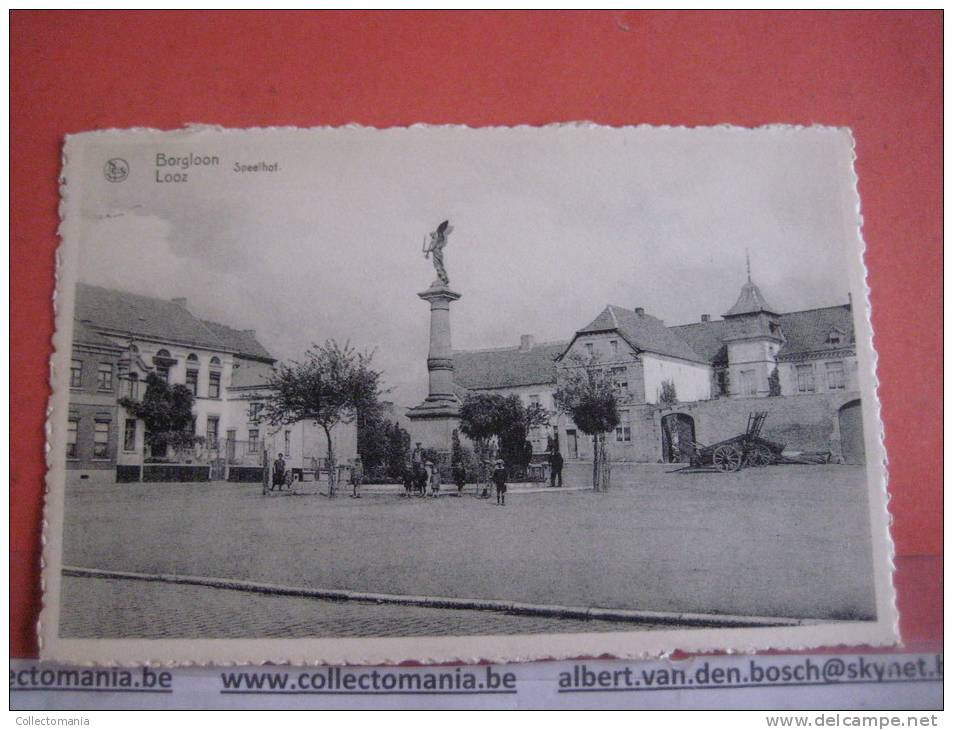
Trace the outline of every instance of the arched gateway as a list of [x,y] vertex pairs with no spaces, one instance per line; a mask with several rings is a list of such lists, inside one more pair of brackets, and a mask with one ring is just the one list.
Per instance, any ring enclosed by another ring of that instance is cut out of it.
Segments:
[[669,463],[689,462],[691,455],[694,451],[695,431],[694,418],[684,413],[673,413],[663,416],[660,423],[662,435],[662,460]]
[[838,421],[842,454],[846,464],[863,464],[865,460],[865,451],[863,431],[861,401],[855,400],[847,403],[838,410]]

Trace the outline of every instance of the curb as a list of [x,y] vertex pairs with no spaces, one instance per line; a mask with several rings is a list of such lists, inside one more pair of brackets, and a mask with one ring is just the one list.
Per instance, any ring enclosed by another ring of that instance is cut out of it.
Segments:
[[199,586],[280,596],[298,597],[338,601],[352,601],[369,603],[405,605],[434,608],[480,610],[531,616],[583,620],[615,621],[636,624],[652,623],[699,627],[730,628],[773,627],[811,625],[823,622],[816,619],[651,611],[535,604],[500,600],[406,595],[363,592],[346,590],[297,587],[232,579],[170,574],[151,574],[69,566],[62,566],[62,576],[130,580]]

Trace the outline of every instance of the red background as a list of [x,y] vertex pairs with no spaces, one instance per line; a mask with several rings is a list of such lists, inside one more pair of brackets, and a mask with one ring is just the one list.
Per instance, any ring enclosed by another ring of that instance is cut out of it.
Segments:
[[195,121],[230,126],[450,123],[506,125],[589,119],[602,124],[755,125],[774,123],[845,125],[854,129],[889,469],[902,635],[909,646],[930,646],[941,638],[941,390],[942,12],[588,12],[582,13],[424,12],[16,12],[11,13],[11,656],[36,656],[34,628],[40,602],[39,565],[44,459],[44,412],[47,405],[60,148],[64,134],[97,128],[141,126],[171,128]]

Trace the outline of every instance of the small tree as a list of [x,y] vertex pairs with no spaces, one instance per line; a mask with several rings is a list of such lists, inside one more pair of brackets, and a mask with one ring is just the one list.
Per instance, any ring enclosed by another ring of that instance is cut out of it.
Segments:
[[769,396],[780,396],[781,392],[780,375],[777,366],[775,365],[768,377]]
[[572,364],[561,372],[561,382],[554,393],[554,402],[560,411],[570,417],[579,429],[593,438],[594,446],[593,473],[593,483],[595,491],[607,491],[610,484],[610,469],[605,442],[605,434],[614,430],[620,422],[614,386],[603,374],[601,370],[591,367],[591,363],[585,363],[574,357]]
[[380,412],[379,399],[383,392],[381,388],[381,373],[371,367],[373,353],[359,353],[348,343],[342,346],[332,339],[310,348],[302,362],[293,361],[278,366],[268,384],[270,391],[262,410],[262,416],[274,426],[291,424],[305,420],[311,420],[323,429],[327,442],[327,458],[329,466],[329,496],[334,496],[336,485],[336,467],[332,431],[337,425],[353,422],[359,413],[372,415]]
[[659,404],[668,407],[675,406],[678,402],[678,398],[674,381],[670,379],[668,379],[661,382],[659,397]]
[[170,386],[166,381],[154,373],[149,373],[146,379],[146,390],[141,401],[131,399],[126,397],[119,399],[119,404],[137,419],[143,420],[145,427],[145,442],[153,455],[163,453],[169,446],[174,449],[191,448],[197,443],[204,443],[204,439],[193,434],[192,411],[194,400],[192,393],[186,386],[179,384]]
[[538,404],[524,405],[518,395],[484,394],[467,394],[461,407],[460,415],[461,421],[460,430],[475,443],[481,463],[488,457],[489,445],[495,438],[502,458],[515,472],[523,472],[532,457],[532,447],[526,448],[529,432],[533,427],[549,424],[549,413]]

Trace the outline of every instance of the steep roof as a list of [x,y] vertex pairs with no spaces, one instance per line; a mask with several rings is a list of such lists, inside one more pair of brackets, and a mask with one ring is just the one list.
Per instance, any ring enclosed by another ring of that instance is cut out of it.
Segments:
[[727,333],[727,323],[723,319],[714,321],[702,322],[669,327],[681,338],[686,341],[699,356],[706,362],[718,365],[727,364],[727,347],[723,341]]
[[73,343],[111,349],[121,352],[122,348],[111,340],[95,331],[84,321],[78,319],[74,320],[73,337]]
[[247,357],[265,360],[274,363],[274,359],[269,353],[255,338],[254,330],[238,330],[222,324],[206,320],[200,321],[220,338],[229,348]]
[[457,386],[471,390],[555,383],[555,359],[567,346],[567,342],[536,343],[530,348],[523,350],[518,347],[501,348],[469,351],[458,351],[453,353],[454,369],[454,381]]
[[610,331],[616,331],[631,345],[639,350],[671,357],[698,362],[705,361],[702,355],[694,350],[673,328],[666,327],[662,321],[650,315],[640,313],[614,305],[608,305],[591,323],[576,333],[578,335]]
[[778,312],[769,305],[757,286],[749,279],[742,287],[738,300],[724,316],[732,316],[762,312],[766,312],[775,314]]
[[194,316],[182,305],[174,302],[107,288],[77,283],[75,315],[78,320],[88,320],[90,328],[117,331],[151,339],[168,340],[210,349],[228,351],[264,359],[272,359],[265,349],[248,333],[243,333],[220,324],[206,322]]
[[[780,316],[781,329],[786,341],[778,352],[778,358],[794,357],[810,353],[832,351],[855,347],[855,339],[852,312],[849,305],[839,305],[784,314]],[[840,344],[832,344],[827,341],[832,329],[838,329],[842,335]]]

